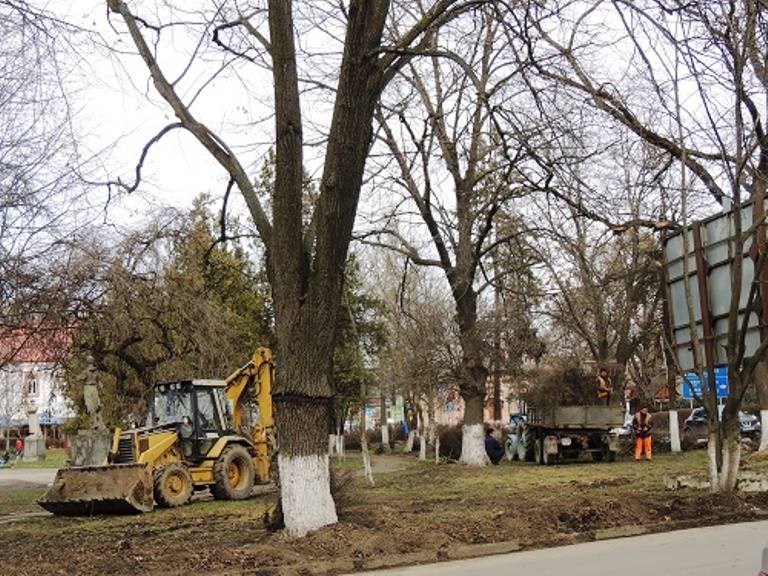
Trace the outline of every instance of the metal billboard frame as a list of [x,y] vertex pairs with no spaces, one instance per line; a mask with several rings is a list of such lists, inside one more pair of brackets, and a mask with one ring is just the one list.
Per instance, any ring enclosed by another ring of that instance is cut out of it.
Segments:
[[[663,246],[667,300],[670,316],[671,343],[679,366],[683,373],[694,371],[693,341],[685,293],[684,256],[688,258],[690,289],[703,368],[727,364],[726,352],[728,321],[731,299],[731,269],[734,256],[734,219],[737,212],[730,210],[693,223],[685,229],[665,237]],[[748,323],[745,341],[745,357],[752,356],[766,335],[768,308],[768,290],[760,290],[762,318],[754,311],[746,309],[758,258],[758,243],[765,250],[764,230],[761,239],[759,234],[751,235],[744,241],[742,255],[742,281],[739,305],[739,327],[743,323],[744,315],[748,313]],[[742,205],[739,211],[743,233],[764,217],[765,203],[748,202]],[[768,264],[760,269],[760,283],[768,286]],[[684,254],[683,233],[688,235],[688,255]],[[756,229],[765,229],[763,224]]]

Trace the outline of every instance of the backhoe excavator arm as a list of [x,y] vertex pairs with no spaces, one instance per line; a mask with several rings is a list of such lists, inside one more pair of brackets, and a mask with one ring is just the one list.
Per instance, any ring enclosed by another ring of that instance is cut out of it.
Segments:
[[[233,410],[233,422],[236,429],[242,434],[250,437],[256,448],[256,474],[262,482],[268,481],[273,443],[273,428],[274,424],[272,398],[272,386],[274,371],[271,351],[266,348],[258,348],[250,361],[227,377],[225,391],[228,399],[232,402]],[[250,430],[243,430],[243,402],[252,389],[260,410],[260,420],[258,425],[251,425]]]

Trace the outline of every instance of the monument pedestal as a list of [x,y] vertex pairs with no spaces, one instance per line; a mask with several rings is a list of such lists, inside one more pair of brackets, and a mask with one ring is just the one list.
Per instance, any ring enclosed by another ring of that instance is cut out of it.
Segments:
[[24,452],[23,461],[41,461],[46,459],[46,449],[44,436],[40,435],[28,435],[24,441]]
[[112,433],[106,430],[79,430],[75,436],[71,437],[70,456],[70,466],[101,466],[107,464],[108,455],[111,448],[112,440]]
[[27,410],[30,434],[24,439],[24,452],[23,461],[40,461],[45,460],[46,454],[45,437],[40,428],[36,404],[34,400],[30,400],[27,405]]

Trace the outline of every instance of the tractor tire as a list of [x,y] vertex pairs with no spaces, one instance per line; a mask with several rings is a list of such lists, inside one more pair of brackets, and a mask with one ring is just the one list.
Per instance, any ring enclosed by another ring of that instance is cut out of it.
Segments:
[[248,498],[251,494],[254,484],[255,472],[250,453],[245,447],[238,445],[231,445],[224,450],[214,465],[214,484],[211,489],[215,498],[223,500],[240,500]]
[[193,481],[190,473],[186,466],[180,463],[171,463],[157,469],[154,474],[153,489],[153,493],[156,504],[161,507],[168,508],[172,508],[184,505],[190,500],[193,490]]
[[505,443],[505,456],[508,461],[511,462],[517,459],[517,449],[515,444],[508,438]]
[[528,447],[524,444],[525,440],[525,436],[521,436],[517,444],[516,449],[517,453],[516,455],[518,460],[522,462],[529,460],[528,456],[529,451]]
[[524,432],[525,461],[529,461],[530,462],[534,461],[535,443],[535,435],[533,431],[526,428]]

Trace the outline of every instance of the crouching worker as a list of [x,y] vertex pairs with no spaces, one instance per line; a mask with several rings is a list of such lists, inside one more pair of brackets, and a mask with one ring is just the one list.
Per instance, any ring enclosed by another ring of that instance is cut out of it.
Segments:
[[498,465],[504,454],[504,449],[500,442],[493,436],[493,428],[487,427],[485,433],[485,450],[492,464]]
[[652,438],[651,431],[652,427],[651,416],[648,412],[648,408],[644,407],[638,412],[634,416],[632,425],[635,436],[635,460],[639,461],[644,453],[647,460],[652,460]]

